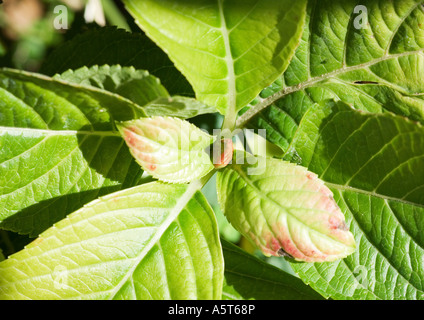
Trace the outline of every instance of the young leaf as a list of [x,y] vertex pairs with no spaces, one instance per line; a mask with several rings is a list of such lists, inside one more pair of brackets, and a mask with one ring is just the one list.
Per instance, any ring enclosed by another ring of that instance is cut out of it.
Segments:
[[226,216],[236,229],[260,248],[265,255],[288,256],[300,261],[320,262],[331,261],[346,257],[355,251],[355,242],[345,223],[344,216],[334,200],[331,192],[316,175],[299,166],[281,160],[247,156],[246,159],[238,156],[235,164],[226,167],[223,171],[218,173],[217,180],[218,199]]
[[299,279],[245,252],[238,247],[224,240],[221,240],[222,244],[225,263],[225,279],[223,291],[223,299],[228,300],[252,299],[261,300],[320,300],[324,298],[317,293]]
[[164,50],[193,86],[198,99],[209,105],[214,106],[222,113],[235,118],[236,112],[242,108],[257,96],[262,89],[272,83],[286,68],[300,40],[304,20],[306,1],[297,1],[245,0],[241,1],[207,0],[193,2],[164,0],[158,1],[142,1],[124,0],[127,8],[141,28]]
[[70,215],[42,234],[24,249],[0,263],[0,299],[220,299],[222,294],[223,272],[223,261],[216,221],[212,210],[198,188],[197,184],[185,185],[154,182],[115,193],[94,201]]
[[[424,71],[424,45],[423,41],[424,31],[420,26],[424,18],[423,1],[415,0],[382,2],[377,0],[368,0],[361,10],[355,10],[359,2],[352,0],[310,0],[308,4],[308,13],[301,42],[289,66],[278,83],[263,92],[258,103],[240,117],[237,125],[254,128],[263,128],[267,130],[267,138],[285,150],[290,143],[302,117],[309,107],[326,99],[340,100],[352,105],[357,109],[372,112],[381,112],[390,111],[424,123],[424,84],[422,75]],[[362,18],[365,23],[358,25]]]
[[213,143],[214,138],[201,130],[192,124],[179,118],[163,117],[158,116],[156,117],[139,119],[118,124],[118,127],[132,154],[145,171],[152,175],[153,177],[166,182],[179,183],[189,182],[201,178],[214,168],[209,154],[204,150]]
[[56,75],[52,78],[86,86],[91,86],[115,93],[132,101],[140,106],[143,106],[148,103],[161,97],[169,97],[169,94],[157,78],[151,75],[146,70],[137,70],[133,67],[123,67],[116,65],[111,66],[107,65],[99,66],[96,65],[89,68],[83,67],[76,70],[69,70],[61,74]]
[[[290,148],[289,153],[294,151],[302,160],[301,164],[317,174],[333,192],[335,200],[345,215],[347,223],[355,237],[358,247],[355,253],[340,261],[324,264],[292,264],[293,268],[301,278],[324,296],[341,299],[424,299],[424,238],[421,231],[424,227],[424,199],[423,195],[424,167],[424,127],[418,123],[413,122],[403,117],[390,114],[372,114],[356,111],[342,104],[334,105],[328,104],[320,114],[311,112],[306,114]],[[311,139],[304,139],[308,135]]]
[[117,95],[95,88],[81,87],[35,74],[6,70],[0,70],[0,209],[0,226],[5,229],[35,236],[69,213],[101,195],[136,185],[143,172],[133,159],[114,125],[114,119],[127,120],[144,116],[143,110],[132,102]]

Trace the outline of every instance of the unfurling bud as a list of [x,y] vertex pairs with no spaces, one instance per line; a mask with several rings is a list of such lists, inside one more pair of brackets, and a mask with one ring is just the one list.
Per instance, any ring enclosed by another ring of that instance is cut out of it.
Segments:
[[233,143],[231,139],[222,139],[222,140],[215,143],[213,153],[213,162],[214,166],[216,169],[220,169],[226,167],[231,161],[233,156],[234,146],[233,148]]

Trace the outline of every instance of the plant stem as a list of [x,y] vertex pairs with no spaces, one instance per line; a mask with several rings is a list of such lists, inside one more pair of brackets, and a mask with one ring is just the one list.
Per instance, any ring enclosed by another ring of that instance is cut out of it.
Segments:
[[228,129],[230,132],[234,130],[236,125],[236,113],[234,112],[228,112],[230,113],[226,115],[224,119],[223,124],[221,128],[222,131],[226,129]]

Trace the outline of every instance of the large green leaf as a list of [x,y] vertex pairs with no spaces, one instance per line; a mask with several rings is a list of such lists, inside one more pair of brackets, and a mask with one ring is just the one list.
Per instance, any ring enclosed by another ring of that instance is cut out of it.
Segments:
[[175,64],[187,78],[194,88],[197,98],[209,105],[214,106],[233,121],[237,111],[254,99],[264,87],[272,83],[286,68],[300,39],[305,13],[305,1],[273,0],[204,0],[195,2],[184,0],[139,1],[125,0],[125,4],[140,26],[169,56]]
[[125,98],[96,88],[81,87],[42,76],[10,70],[1,70],[0,78],[0,227],[35,236],[69,213],[101,195],[137,184],[142,171],[129,152],[127,147],[114,125],[115,120],[128,120],[145,115],[140,107]]
[[223,291],[223,299],[230,300],[250,299],[265,300],[315,300],[324,299],[322,297],[299,279],[247,253],[236,246],[226,241],[222,241],[223,252],[225,261],[225,281]]
[[217,175],[217,186],[219,203],[229,222],[241,233],[258,247],[265,255],[284,256],[288,255],[296,260],[314,262],[333,261],[345,257],[355,251],[355,242],[344,221],[344,216],[335,202],[330,191],[316,175],[297,165],[277,159],[254,157],[244,157],[237,156],[233,164],[227,167]]
[[304,114],[314,103],[327,99],[341,100],[352,105],[357,109],[373,112],[390,111],[424,123],[424,83],[422,75],[424,71],[424,31],[420,26],[424,19],[423,1],[405,0],[384,1],[372,0],[366,3],[368,23],[360,28],[355,27],[356,20],[361,18],[362,11],[355,12],[356,6],[362,4],[355,0],[327,0],[323,1],[311,0],[308,6],[308,16],[301,42],[291,63],[280,80],[263,92],[257,103],[238,120],[238,125],[254,128],[267,128],[267,138],[285,150],[289,145]]
[[302,164],[318,175],[334,193],[334,198],[346,217],[346,221],[355,237],[357,244],[357,251],[341,261],[318,264],[292,264],[293,269],[299,274],[302,279],[323,295],[341,299],[424,299],[424,239],[422,233],[424,226],[424,127],[403,117],[390,114],[371,114],[358,111],[341,104],[336,105],[330,103],[320,108],[320,112],[308,112],[305,116],[287,155],[297,154]]
[[187,121],[176,118],[155,116],[157,117],[145,118],[119,123],[118,127],[132,154],[143,169],[157,179],[168,182],[177,183],[183,183],[193,181],[201,178],[215,168],[208,153],[204,151],[213,143],[214,138]]
[[153,182],[106,196],[89,204],[75,212],[46,231],[24,249],[0,263],[0,299],[219,299],[222,294],[223,272],[223,261],[219,237],[214,213],[199,190],[198,182],[190,185]]

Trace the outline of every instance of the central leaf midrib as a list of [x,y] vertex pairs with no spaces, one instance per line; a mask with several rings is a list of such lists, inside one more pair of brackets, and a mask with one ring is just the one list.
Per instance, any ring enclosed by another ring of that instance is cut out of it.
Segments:
[[224,12],[223,4],[223,0],[218,0],[218,8],[221,24],[221,31],[224,43],[225,50],[226,54],[225,57],[225,61],[227,68],[228,99],[227,110],[227,120],[232,121],[232,118],[235,118],[236,107],[236,97],[237,93],[236,84],[236,78],[234,64],[234,60],[232,54],[229,36],[229,32],[227,28]]

